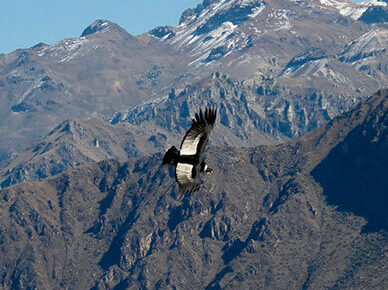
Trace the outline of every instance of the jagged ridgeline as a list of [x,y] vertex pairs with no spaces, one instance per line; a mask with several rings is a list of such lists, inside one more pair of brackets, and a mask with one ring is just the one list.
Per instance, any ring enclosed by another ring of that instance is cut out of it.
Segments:
[[365,287],[383,290],[387,277],[384,267],[388,261],[383,249],[386,242],[387,214],[385,210],[387,181],[385,177],[388,143],[387,125],[388,91],[382,91],[358,105],[355,109],[336,118],[328,124],[309,134],[283,144],[242,149],[214,145],[207,151],[207,163],[213,167],[214,173],[206,176],[202,189],[197,194],[179,195],[170,172],[160,164],[161,154],[122,163],[113,160],[93,163],[69,170],[53,178],[18,185],[0,191],[0,251],[1,287],[7,289],[51,289],[55,288],[102,289],[146,288],[212,289],[229,288],[256,289],[336,288],[355,289]]

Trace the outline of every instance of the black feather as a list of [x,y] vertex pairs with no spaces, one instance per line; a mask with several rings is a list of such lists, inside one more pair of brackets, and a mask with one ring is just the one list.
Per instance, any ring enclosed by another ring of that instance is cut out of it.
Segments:
[[163,165],[175,165],[178,163],[179,155],[179,150],[174,146],[172,146],[166,153],[163,158]]

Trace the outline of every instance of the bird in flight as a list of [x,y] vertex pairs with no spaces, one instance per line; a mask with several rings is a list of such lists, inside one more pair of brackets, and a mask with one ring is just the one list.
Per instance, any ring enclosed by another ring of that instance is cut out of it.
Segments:
[[175,179],[178,184],[180,193],[191,193],[199,190],[201,185],[200,178],[200,172],[210,172],[214,171],[201,159],[203,154],[210,134],[214,126],[216,118],[216,108],[206,108],[204,112],[201,109],[200,112],[195,114],[195,118],[192,120],[192,124],[183,139],[179,150],[173,145],[165,154],[163,160],[164,165],[175,167]]

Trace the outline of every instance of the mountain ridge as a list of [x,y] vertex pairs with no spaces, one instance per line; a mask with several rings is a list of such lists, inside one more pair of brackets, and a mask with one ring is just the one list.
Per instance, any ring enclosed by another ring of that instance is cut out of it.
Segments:
[[99,119],[81,120],[68,120],[62,123],[55,128],[48,135],[33,146],[22,153],[12,162],[0,171],[0,189],[17,183],[43,179],[57,174],[69,168],[92,162],[97,162],[106,159],[116,159],[122,161],[132,158],[144,156],[155,152],[158,142],[157,137],[162,138],[162,134],[153,135],[153,132],[138,132],[139,128],[134,128],[129,124],[120,124],[113,126]]

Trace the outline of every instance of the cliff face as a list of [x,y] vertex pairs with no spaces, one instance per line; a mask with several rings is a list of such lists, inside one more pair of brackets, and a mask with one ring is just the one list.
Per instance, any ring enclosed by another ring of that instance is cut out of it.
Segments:
[[201,191],[190,195],[178,195],[172,171],[161,166],[161,154],[123,163],[113,160],[89,164],[69,170],[55,177],[41,181],[17,185],[0,191],[0,265],[2,274],[0,285],[4,288],[92,288],[96,289],[151,288],[246,288],[359,288],[367,285],[372,288],[383,288],[386,279],[384,247],[386,243],[387,217],[382,205],[386,203],[384,172],[387,162],[387,91],[383,91],[317,130],[284,144],[241,149],[219,146],[210,147],[206,155],[207,161],[214,169],[214,173],[204,176]]

